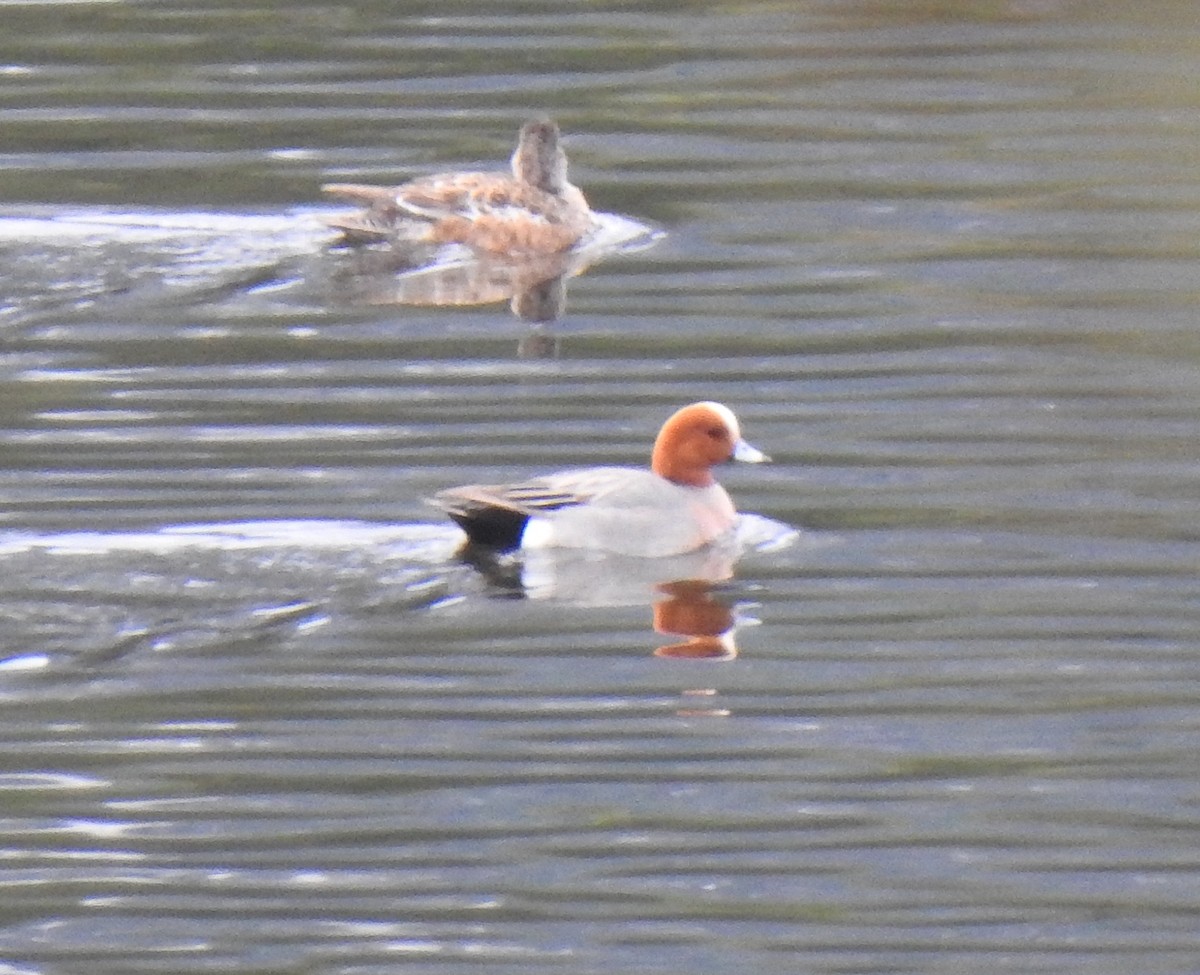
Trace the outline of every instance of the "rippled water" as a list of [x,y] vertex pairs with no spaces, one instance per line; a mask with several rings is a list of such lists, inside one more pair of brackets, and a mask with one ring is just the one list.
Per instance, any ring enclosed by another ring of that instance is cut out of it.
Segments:
[[[0,972],[27,975],[153,972],[967,972],[1194,975],[1200,965],[1200,596],[1200,351],[1194,307],[1200,288],[1200,119],[1195,108],[1200,16],[1191,3],[863,2],[799,4],[0,3],[0,622]],[[720,552],[665,564],[573,557],[469,564],[424,497],[441,487],[581,464],[640,463],[661,420],[680,403],[722,399],[775,462],[724,473],[753,535],[737,564]],[[503,164],[521,119],[548,110],[568,132],[573,177],[620,230],[613,247],[528,285],[451,269],[435,288],[477,289],[485,304],[431,304],[387,258],[327,249],[319,184]]]

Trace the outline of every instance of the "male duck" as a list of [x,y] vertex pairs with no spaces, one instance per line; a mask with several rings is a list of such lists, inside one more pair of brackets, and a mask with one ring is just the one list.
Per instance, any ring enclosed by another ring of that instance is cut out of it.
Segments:
[[719,539],[735,529],[738,514],[729,496],[713,476],[712,466],[730,460],[762,462],[770,459],[742,438],[737,418],[724,404],[701,401],[678,410],[665,422],[654,444],[650,470],[612,467],[565,471],[510,485],[470,485],[441,491],[430,500],[464,529],[470,541],[500,549],[556,547],[585,548],[638,556],[663,557],[693,551]]

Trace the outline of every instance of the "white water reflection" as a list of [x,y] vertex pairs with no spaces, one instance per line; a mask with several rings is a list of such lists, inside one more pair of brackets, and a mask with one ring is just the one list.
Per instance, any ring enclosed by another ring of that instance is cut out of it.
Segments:
[[[1195,975],[1200,683],[1196,430],[1200,428],[1195,74],[1200,34],[1196,3],[851,0],[816,4],[557,5],[289,4],[286,18],[260,4],[7,5],[0,35],[3,214],[219,217],[230,222],[112,244],[113,227],[54,227],[1,242],[0,487],[4,540],[74,536],[75,552],[16,548],[0,559],[0,731],[5,759],[0,958],[38,975],[284,971],[379,972],[559,972],[977,972]],[[420,500],[443,485],[576,464],[641,462],[646,421],[701,397],[729,402],[777,460],[771,471],[727,484],[741,508],[812,529],[783,551],[748,553],[728,581],[646,580],[625,605],[528,598],[456,561],[453,529],[376,544],[371,533],[429,520]],[[325,251],[316,188],[339,170],[376,178],[496,157],[530,109],[551,111],[572,130],[571,160],[594,205],[666,228],[656,247],[599,261],[569,281],[568,308],[554,327],[529,328],[500,305],[356,304],[333,286],[340,258]],[[314,547],[278,539],[146,540],[162,526],[248,526],[278,518],[336,526]],[[653,655],[728,624],[737,656],[718,663]],[[558,357],[516,362],[513,349],[534,336]],[[104,551],[104,536],[143,537],[144,548]]]
[[214,301],[255,288],[290,272],[291,262],[318,252],[332,236],[311,210],[294,210],[280,214],[187,213],[129,209],[40,207],[0,214],[0,255],[6,263],[8,283],[0,310],[0,320],[15,323],[87,315],[139,316],[161,314],[161,309],[180,302]]
[[[173,526],[142,532],[9,533],[0,537],[0,571],[22,581],[17,593],[23,602],[40,593],[45,601],[24,626],[9,632],[13,646],[35,638],[46,627],[76,631],[73,641],[57,636],[63,646],[74,643],[78,651],[57,662],[47,654],[15,654],[0,660],[0,671],[37,671],[57,663],[108,663],[133,653],[193,653],[203,647],[275,633],[299,634],[374,606],[395,614],[452,607],[477,592],[476,572],[491,597],[517,596],[576,608],[646,606],[649,626],[659,633],[692,639],[692,656],[734,656],[736,586],[728,589],[737,560],[748,553],[774,553],[796,542],[797,531],[769,519],[743,514],[738,532],[723,542],[684,556],[664,559],[629,558],[565,549],[502,555],[463,547],[459,530],[441,525],[390,525],[341,521],[289,521]],[[83,615],[56,604],[67,590],[94,607]],[[685,656],[683,646],[661,655]],[[170,594],[177,597],[164,606],[158,602]]]
[[306,551],[335,550],[370,551],[381,559],[399,559],[426,562],[444,559],[457,540],[453,528],[425,525],[388,525],[343,521],[279,521],[200,525],[177,525],[146,532],[73,532],[48,534],[16,533],[0,536],[0,557],[37,551],[60,555],[96,555],[116,553],[181,554],[202,551],[228,552],[297,550]]
[[338,235],[323,222],[328,210],[294,208],[282,214],[225,213],[42,207],[0,214],[0,254],[8,263],[8,287],[0,311],[0,320],[23,322],[49,315],[84,312],[127,316],[140,307],[146,311],[179,302],[209,303],[266,296],[277,302],[365,305],[468,306],[509,302],[514,316],[532,324],[561,319],[566,307],[566,282],[607,257],[639,252],[661,240],[661,232],[620,215],[597,213],[597,230],[577,248],[565,253],[518,260],[479,257],[456,245],[416,250],[387,244],[330,252]]

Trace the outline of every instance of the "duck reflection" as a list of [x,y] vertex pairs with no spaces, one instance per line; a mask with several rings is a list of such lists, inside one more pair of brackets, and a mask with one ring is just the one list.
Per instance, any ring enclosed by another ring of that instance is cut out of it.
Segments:
[[648,559],[556,549],[529,551],[519,555],[498,553],[494,548],[469,544],[459,550],[459,559],[484,577],[493,596],[548,601],[583,607],[648,605],[653,632],[674,639],[655,648],[652,654],[664,658],[695,660],[730,660],[736,657],[736,589],[732,586],[734,561],[740,552],[735,544],[711,546],[702,551],[665,559]]
[[734,641],[735,618],[734,608],[726,593],[721,591],[712,583],[700,580],[680,580],[661,584],[656,587],[661,596],[653,605],[653,625],[656,632],[668,636],[683,636],[684,640],[658,647],[653,653],[658,657],[680,659],[730,660],[738,655]]
[[460,254],[438,255],[425,250],[389,246],[385,248],[357,248],[346,253],[344,264],[334,280],[343,298],[352,304],[457,307],[483,305],[508,301],[511,312],[519,320],[532,324],[545,324],[560,320],[566,309],[566,280],[584,272],[591,259],[580,253],[546,255],[524,258],[509,258]]

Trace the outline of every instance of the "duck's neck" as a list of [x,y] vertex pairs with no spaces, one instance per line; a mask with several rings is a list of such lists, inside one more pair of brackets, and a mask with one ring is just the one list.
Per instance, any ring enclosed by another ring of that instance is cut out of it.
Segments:
[[710,463],[705,462],[697,463],[675,453],[669,454],[660,445],[656,444],[651,463],[651,469],[658,475],[679,485],[700,488],[708,487],[716,483]]
[[559,194],[568,186],[566,157],[557,143],[537,143],[518,147],[512,158],[512,166],[514,177],[519,181],[536,187],[548,193]]

